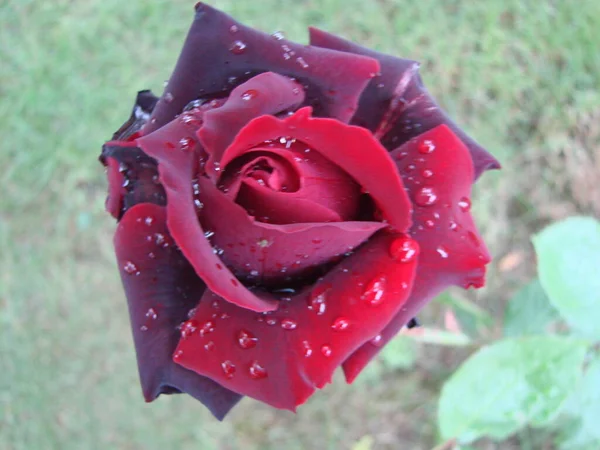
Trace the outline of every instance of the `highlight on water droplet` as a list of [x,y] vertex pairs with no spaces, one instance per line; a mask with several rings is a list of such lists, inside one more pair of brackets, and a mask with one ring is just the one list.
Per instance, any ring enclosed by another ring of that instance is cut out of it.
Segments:
[[285,329],[286,330],[293,330],[297,328],[297,322],[291,319],[286,318],[286,319],[281,320],[281,328]]
[[418,148],[419,152],[423,154],[427,154],[432,153],[435,149],[435,144],[430,140],[423,140],[418,144]]
[[258,92],[257,91],[253,89],[249,89],[242,94],[241,98],[245,101],[249,101],[255,98],[258,94]]
[[328,357],[330,357],[332,354],[332,350],[330,346],[328,345],[323,345],[321,348],[321,352],[323,356]]
[[447,259],[449,256],[449,252],[446,247],[445,247],[441,245],[436,248],[437,253],[444,259]]
[[433,187],[421,187],[415,194],[414,200],[417,205],[422,206],[430,206],[436,203],[437,199],[437,194]]
[[383,336],[380,334],[379,334],[369,341],[373,346],[380,347],[383,345]]
[[414,240],[408,237],[404,236],[394,240],[390,245],[389,252],[391,257],[396,261],[403,263],[407,263],[412,261],[418,255],[419,249],[418,243]]
[[229,360],[226,360],[221,363],[221,367],[223,372],[224,373],[226,378],[231,379],[234,375],[236,371],[236,367],[234,363]]
[[147,311],[145,316],[153,320],[156,320],[158,316],[154,308],[149,308]]
[[308,308],[313,311],[318,315],[322,315],[326,312],[327,304],[326,305],[327,295],[328,291],[331,289],[331,285],[326,284],[316,287],[311,293],[308,298]]
[[188,321],[183,322],[180,327],[180,331],[181,337],[182,339],[186,339],[192,335],[197,329],[198,328],[198,324],[196,321],[192,320],[188,320]]
[[275,31],[271,36],[275,39],[279,41],[285,39],[285,36],[283,32],[281,31]]
[[189,150],[193,147],[194,143],[193,139],[189,137],[182,137],[179,142],[179,146],[180,150],[184,151],[188,151]]
[[297,56],[296,61],[301,67],[305,69],[309,67],[309,65],[302,57],[298,57]]
[[234,54],[239,55],[244,53],[247,48],[247,44],[240,40],[235,40],[230,47],[230,51]]
[[387,280],[383,274],[376,277],[367,284],[361,298],[364,302],[371,306],[376,306],[380,304],[383,300],[386,288]]
[[204,336],[213,332],[215,327],[215,325],[213,321],[208,321],[204,323],[200,329],[200,335],[203,336]]
[[337,317],[334,321],[331,326],[331,328],[335,331],[343,331],[347,330],[350,326],[350,322],[347,318],[341,317]]
[[267,377],[268,375],[267,370],[258,363],[258,361],[253,361],[250,366],[249,369],[249,374],[251,378],[256,379],[263,379]]
[[174,97],[172,93],[170,92],[166,92],[163,97],[165,102],[167,103],[171,103],[173,101]]
[[249,349],[253,348],[257,345],[258,339],[250,332],[246,330],[240,330],[237,337],[237,341],[239,345],[242,349]]
[[459,200],[458,205],[462,212],[468,212],[471,208],[471,202],[469,198],[467,197],[463,197]]
[[304,357],[309,357],[312,355],[313,351],[311,346],[309,342],[305,340],[303,342],[302,340],[302,345],[303,353]]
[[123,269],[124,271],[129,274],[139,274],[137,267],[133,262],[129,261],[128,261],[124,264]]

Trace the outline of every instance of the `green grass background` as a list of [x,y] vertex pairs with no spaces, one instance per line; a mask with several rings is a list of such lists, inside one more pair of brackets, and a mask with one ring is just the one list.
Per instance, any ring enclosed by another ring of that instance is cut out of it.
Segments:
[[[223,423],[216,422],[200,404],[184,396],[163,397],[148,406],[141,398],[125,303],[113,257],[111,238],[115,222],[103,211],[106,183],[97,156],[103,141],[128,117],[135,91],[148,87],[159,93],[172,68],[192,18],[193,0],[0,0],[0,449],[359,449],[429,449],[435,444],[435,403],[440,383],[463,356],[454,351],[417,347],[418,363],[410,370],[382,369],[347,387],[340,376],[334,385],[317,394],[295,414],[273,410],[246,398]],[[452,116],[501,160],[506,170],[486,175],[476,186],[475,209],[483,234],[497,259],[518,251],[522,262],[509,270],[500,264],[491,266],[488,288],[467,295],[489,308],[500,322],[507,294],[533,274],[533,260],[528,235],[548,222],[576,213],[600,214],[600,189],[590,180],[600,172],[600,1],[426,0],[417,1],[393,0],[214,0],[209,3],[264,31],[285,30],[287,37],[306,43],[306,26],[315,25],[380,50],[421,61],[424,80]],[[524,448],[519,439],[497,444],[482,441],[480,448]],[[439,319],[435,305],[428,311],[431,322]]]

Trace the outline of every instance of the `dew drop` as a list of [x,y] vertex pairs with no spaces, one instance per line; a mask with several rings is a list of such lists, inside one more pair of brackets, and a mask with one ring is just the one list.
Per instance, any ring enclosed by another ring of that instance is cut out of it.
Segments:
[[183,339],[187,339],[189,337],[197,330],[198,324],[196,321],[192,320],[188,320],[188,321],[183,322],[180,327],[181,338]]
[[249,368],[249,374],[251,378],[256,379],[263,379],[267,377],[267,370],[263,367],[256,361],[253,361]]
[[200,330],[200,335],[203,336],[204,336],[213,332],[214,330],[215,325],[214,322],[210,321],[206,321],[202,326]]
[[471,203],[470,199],[466,197],[463,197],[459,200],[458,205],[462,212],[468,212],[471,208]]
[[221,365],[222,370],[226,377],[226,378],[231,379],[234,375],[236,371],[236,367],[234,363],[228,360],[222,362]]
[[258,92],[257,91],[253,89],[249,89],[242,94],[241,98],[245,101],[249,101],[255,98],[258,94]]
[[276,325],[278,322],[279,321],[275,318],[269,318],[265,320],[265,321],[267,325],[272,326]]
[[145,316],[148,318],[151,318],[152,320],[156,320],[158,316],[156,312],[153,308],[149,308],[147,311]]
[[257,244],[259,247],[264,248],[268,247],[270,244],[270,242],[266,239],[262,239],[258,241]]
[[458,225],[455,221],[451,220],[449,222],[449,229],[452,231],[456,231],[458,229]]
[[381,347],[383,343],[383,336],[380,334],[378,334],[372,339],[370,341],[371,344],[377,347]]
[[419,143],[418,148],[419,152],[423,154],[427,154],[432,153],[435,149],[435,144],[430,140],[423,140],[423,141]]
[[429,187],[422,187],[416,192],[414,200],[417,205],[422,206],[430,206],[436,203],[437,199],[437,194],[434,189],[435,188]]
[[297,322],[291,319],[283,319],[281,322],[281,328],[287,330],[293,330],[297,328]]
[[166,92],[163,97],[165,102],[167,103],[171,103],[172,102],[174,98],[172,93],[168,92]]
[[249,349],[253,348],[257,345],[258,339],[250,332],[246,330],[240,330],[237,336],[237,341],[239,345],[242,349]]
[[179,146],[180,150],[184,151],[188,151],[189,150],[193,147],[194,143],[194,142],[191,138],[187,137],[182,137],[179,142]]
[[321,315],[325,313],[327,305],[326,304],[326,297],[328,292],[332,287],[329,285],[324,285],[316,288],[310,295],[308,299],[308,308],[314,311],[317,315]]
[[236,55],[240,55],[244,53],[246,51],[247,47],[246,43],[240,40],[235,40],[232,44],[230,48],[231,53],[235,54]]
[[403,263],[407,263],[412,261],[417,256],[419,249],[418,245],[416,241],[407,237],[401,237],[394,240],[390,245],[389,252],[391,257],[396,261]]
[[331,326],[331,328],[335,331],[343,331],[347,330],[350,326],[350,322],[348,319],[341,317],[337,317],[339,318],[335,319]]
[[179,350],[177,351],[176,351],[173,357],[176,360],[180,359],[183,355],[183,350]]
[[207,351],[213,351],[215,347],[215,345],[213,341],[209,341],[204,345],[204,349]]
[[239,27],[236,25],[232,25],[229,29],[230,33],[234,34],[238,32],[239,31]]
[[385,292],[387,281],[384,275],[379,275],[369,282],[366,287],[361,297],[367,304],[371,306],[375,306],[379,305],[383,301],[383,297]]
[[142,325],[140,328],[141,331],[147,331],[148,329],[149,328],[145,325]]
[[431,178],[433,175],[433,171],[429,169],[424,169],[423,171],[422,169],[421,175],[425,178]]
[[194,202],[195,207],[198,209],[203,209],[204,205],[199,199],[195,199]]
[[304,357],[309,357],[312,355],[313,351],[311,346],[309,342],[305,340],[305,341],[302,342],[302,346],[303,352]]
[[133,262],[129,261],[128,261],[124,264],[123,269],[124,271],[129,274],[139,274],[137,267]]
[[436,249],[437,253],[444,259],[446,259],[449,257],[449,253],[447,249],[443,246],[438,246]]
[[145,225],[147,226],[151,226],[154,220],[151,216],[147,216],[144,220]]
[[309,65],[302,57],[298,57],[297,56],[296,61],[303,69],[307,69],[309,66]]
[[148,256],[151,259],[155,259],[156,257],[156,256],[154,252],[150,252],[149,251]]
[[321,352],[323,356],[328,357],[330,357],[332,354],[332,350],[330,346],[328,345],[323,345],[321,348]]
[[425,227],[431,229],[435,227],[435,222],[433,220],[429,219],[426,219],[424,223]]
[[285,36],[283,32],[281,31],[275,31],[271,36],[275,39],[279,41],[285,39]]

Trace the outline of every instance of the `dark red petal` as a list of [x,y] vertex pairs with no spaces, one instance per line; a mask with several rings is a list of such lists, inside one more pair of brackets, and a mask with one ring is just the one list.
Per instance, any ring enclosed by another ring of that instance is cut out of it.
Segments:
[[[196,173],[201,150],[195,141],[196,126],[182,116],[156,131],[136,140],[137,144],[149,155],[158,161],[160,178],[167,195],[167,222],[170,232],[182,252],[198,274],[211,290],[239,306],[257,311],[266,311],[276,308],[276,304],[257,297],[242,285],[236,281],[235,277],[222,263],[219,257],[213,251],[196,216],[192,187],[192,178]],[[222,214],[217,209],[214,214]]]
[[[277,408],[293,410],[319,388],[330,382],[334,370],[361,344],[373,338],[378,332],[402,306],[410,289],[416,266],[416,252],[408,259],[397,249],[411,240],[400,234],[388,235],[382,233],[340,264],[312,289],[284,302],[276,312],[262,315],[236,307],[207,291],[192,319],[192,326],[196,331],[182,338],[174,355],[174,362],[209,377],[228,389],[257,399]],[[412,248],[419,251],[415,243]]]
[[135,138],[136,136],[149,119],[158,99],[150,90],[145,90],[137,92],[136,100],[129,119],[113,134],[112,141],[129,141]]
[[166,227],[166,212],[164,207],[148,204],[140,204],[131,208],[123,217],[117,229],[114,241],[118,264],[127,298],[143,393],[146,400],[151,401],[161,394],[185,392],[200,400],[217,418],[222,419],[226,414],[240,399],[239,395],[206,378],[173,363],[172,355],[180,336],[179,325],[188,318],[188,312],[196,306],[205,289],[205,285],[175,247]]
[[393,161],[387,152],[373,136],[370,132],[363,128],[346,125],[336,120],[310,117],[311,108],[302,108],[294,114],[284,119],[268,116],[259,117],[248,124],[239,134],[223,156],[221,163],[223,167],[234,159],[243,154],[246,150],[278,137],[291,137],[306,144],[350,175],[372,198],[389,224],[398,231],[406,231],[411,223],[411,205]]
[[304,91],[300,85],[286,77],[271,72],[267,72],[256,76],[234,89],[224,104],[219,108],[214,109],[205,113],[203,125],[198,132],[198,136],[209,157],[206,167],[207,173],[211,178],[216,179],[221,168],[220,164],[222,155],[240,130],[253,119],[262,115],[273,115],[286,110],[295,110],[304,100]]
[[452,285],[466,287],[480,287],[484,285],[485,266],[490,260],[490,255],[475,226],[470,211],[470,194],[474,176],[472,163],[467,148],[448,126],[441,125],[406,143],[392,152],[391,156],[396,159],[398,167],[415,205],[413,216],[414,223],[409,234],[419,243],[421,250],[414,289],[408,301],[394,319],[382,332],[382,339],[378,341],[379,346],[366,344],[344,363],[344,369],[348,382],[352,381],[382,346],[398,332],[433,296]]
[[176,117],[189,102],[201,97],[205,98],[222,97],[235,86],[257,74],[269,71],[279,73],[298,80],[305,87],[307,103],[314,107],[316,115],[332,117],[345,122],[349,121],[356,108],[360,94],[368,82],[380,70],[377,61],[366,57],[301,45],[271,36],[240,24],[227,15],[199,2],[195,17],[175,69],[146,129],[148,133],[159,128]]
[[166,205],[166,199],[164,191],[158,179],[158,170],[156,162],[137,148],[135,142],[109,141],[103,147],[100,161],[106,166],[109,185],[109,195],[107,199],[107,209],[115,218],[120,219],[123,213],[133,206],[139,203],[151,203],[159,205]]
[[125,179],[122,172],[119,169],[119,162],[113,158],[107,158],[105,162],[106,163],[108,187],[108,195],[106,199],[106,210],[116,219],[120,218],[123,205],[123,199],[126,194],[126,190],[123,186]]
[[383,145],[390,150],[419,135],[441,124],[446,124],[455,132],[469,149],[475,168],[475,178],[479,177],[485,170],[501,168],[499,162],[482,147],[459,128],[443,111],[426,90],[418,73],[418,64],[413,61],[400,58],[370,50],[336,36],[311,27],[310,32],[311,45],[362,55],[377,59],[381,66],[381,76],[374,78],[362,95],[357,113],[353,118],[352,123],[367,127],[381,138]]
[[199,199],[204,206],[198,213],[204,230],[209,233],[211,243],[217,248],[222,260],[238,274],[245,277],[249,275],[258,281],[271,281],[292,278],[320,265],[331,262],[343,254],[356,248],[386,224],[376,222],[358,222],[304,223],[280,225],[257,222],[239,205],[235,203],[224,193],[219,190],[206,178],[200,178],[198,182],[199,190]]

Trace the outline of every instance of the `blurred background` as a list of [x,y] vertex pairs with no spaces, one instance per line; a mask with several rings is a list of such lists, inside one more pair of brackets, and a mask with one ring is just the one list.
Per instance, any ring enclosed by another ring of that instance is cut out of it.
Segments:
[[[478,291],[452,291],[426,308],[421,317],[427,327],[441,331],[429,338],[400,337],[390,345],[373,365],[350,387],[339,375],[333,385],[316,394],[295,414],[275,410],[245,398],[221,424],[197,402],[185,396],[160,397],[154,404],[145,404],[140,391],[127,311],[112,249],[113,219],[103,211],[107,187],[102,166],[97,161],[102,143],[128,118],[136,91],[149,87],[160,94],[175,62],[193,16],[193,0],[57,0],[51,1],[1,0],[0,11],[0,449],[401,449],[432,449],[437,443],[436,407],[441,384],[472,351],[467,320],[458,331],[448,319],[454,305],[474,305],[488,320],[477,338],[492,339],[502,334],[506,304],[514,291],[535,276],[535,258],[529,237],[547,224],[575,214],[600,216],[600,3],[596,0],[488,0],[484,2],[453,0],[265,0],[255,1],[213,0],[208,3],[265,32],[283,30],[288,38],[307,43],[307,25],[314,25],[378,50],[420,61],[425,84],[454,119],[501,161],[505,170],[486,173],[476,185],[473,204],[479,227],[495,258],[490,267],[487,287]],[[473,449],[554,449],[549,431],[526,430],[500,442],[480,440]]]

